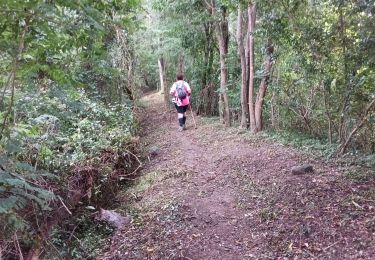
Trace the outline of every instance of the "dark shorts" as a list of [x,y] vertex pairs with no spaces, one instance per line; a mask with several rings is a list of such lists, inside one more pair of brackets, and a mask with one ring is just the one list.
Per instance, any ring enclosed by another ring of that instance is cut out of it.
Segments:
[[177,106],[175,103],[175,106],[177,110],[178,113],[185,113],[187,111],[188,105],[184,106]]

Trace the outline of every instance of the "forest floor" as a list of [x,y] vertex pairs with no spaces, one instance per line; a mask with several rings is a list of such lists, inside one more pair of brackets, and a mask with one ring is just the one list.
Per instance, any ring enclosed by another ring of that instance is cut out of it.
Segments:
[[[299,150],[236,128],[226,128],[216,121],[196,116],[198,128],[195,129],[188,110],[188,130],[181,132],[177,131],[178,126],[175,112],[169,112],[164,109],[160,95],[153,93],[144,98],[147,105],[143,114],[143,143],[149,154],[149,159],[133,186],[121,193],[117,199],[122,203],[118,211],[127,213],[131,220],[130,224],[116,233],[101,258],[106,259],[344,259],[375,259],[375,184],[372,175],[374,169],[368,168],[345,167]],[[301,175],[292,175],[291,167],[303,164],[312,164],[314,172]]]

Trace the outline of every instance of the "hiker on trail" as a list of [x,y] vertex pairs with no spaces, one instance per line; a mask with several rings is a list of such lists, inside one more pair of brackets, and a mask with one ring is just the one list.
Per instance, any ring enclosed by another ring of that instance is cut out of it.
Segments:
[[179,131],[185,130],[186,128],[186,112],[190,102],[191,89],[188,83],[183,80],[184,78],[182,74],[177,74],[177,78],[176,76],[177,81],[173,84],[170,91],[170,95],[172,96],[172,102],[174,103],[177,110],[178,115],[179,127]]

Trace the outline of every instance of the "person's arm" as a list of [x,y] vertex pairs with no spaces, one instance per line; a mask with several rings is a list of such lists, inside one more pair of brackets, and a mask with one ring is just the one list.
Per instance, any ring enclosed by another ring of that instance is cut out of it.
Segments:
[[174,97],[175,96],[176,88],[176,84],[174,83],[171,88],[170,91],[170,95]]
[[186,86],[186,90],[189,96],[191,95],[191,88],[189,84],[187,83],[184,85]]
[[170,91],[170,96],[173,98],[171,99],[172,103],[176,103],[177,102],[176,97],[176,84],[174,83],[171,88]]

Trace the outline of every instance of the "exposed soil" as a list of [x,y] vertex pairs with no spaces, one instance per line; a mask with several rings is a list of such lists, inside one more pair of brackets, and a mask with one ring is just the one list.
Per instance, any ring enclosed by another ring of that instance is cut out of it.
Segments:
[[[375,259],[375,183],[373,178],[368,178],[364,181],[356,182],[344,175],[349,171],[330,162],[320,160],[295,148],[282,145],[235,128],[226,128],[213,120],[196,117],[199,128],[195,129],[188,111],[188,130],[178,133],[176,115],[165,110],[159,94],[152,94],[144,98],[148,105],[143,122],[145,147],[152,150],[147,163],[133,186],[119,196],[123,206],[119,211],[126,212],[133,220],[125,229],[116,233],[111,243],[100,258],[113,259],[316,259]],[[291,175],[291,167],[307,163],[313,165],[315,172],[301,175]],[[367,169],[369,173],[375,169]]]

